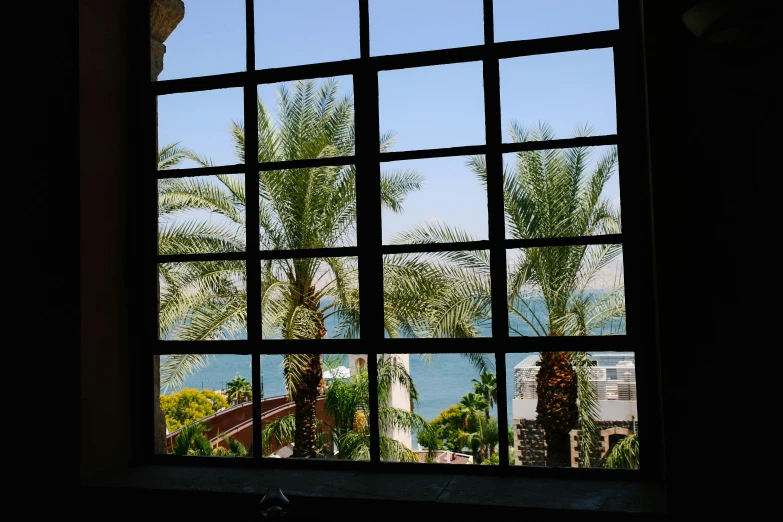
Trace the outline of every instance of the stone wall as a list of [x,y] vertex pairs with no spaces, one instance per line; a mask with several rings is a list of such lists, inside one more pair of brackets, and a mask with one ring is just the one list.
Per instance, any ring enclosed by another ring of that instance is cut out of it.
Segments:
[[546,448],[544,431],[537,421],[529,419],[515,419],[514,430],[515,435],[514,448],[515,465],[538,466],[545,466],[545,462]]
[[[544,430],[536,420],[528,419],[514,419],[514,454],[515,465],[532,466],[546,466],[546,447]],[[596,421],[597,431],[597,444],[591,456],[594,468],[609,449],[609,437],[613,435],[626,435],[638,431],[638,421],[612,420]],[[581,430],[571,430],[572,467],[578,467],[580,459],[582,434]]]
[[185,14],[185,6],[182,0],[150,0],[150,21],[151,81],[156,81],[163,68],[163,58],[166,51],[165,41],[183,19]]

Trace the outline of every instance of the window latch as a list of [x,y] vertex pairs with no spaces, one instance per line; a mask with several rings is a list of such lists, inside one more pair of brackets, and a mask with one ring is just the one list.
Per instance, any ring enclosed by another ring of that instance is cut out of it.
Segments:
[[262,516],[266,518],[281,518],[287,516],[290,502],[279,487],[275,488],[269,488],[260,503]]

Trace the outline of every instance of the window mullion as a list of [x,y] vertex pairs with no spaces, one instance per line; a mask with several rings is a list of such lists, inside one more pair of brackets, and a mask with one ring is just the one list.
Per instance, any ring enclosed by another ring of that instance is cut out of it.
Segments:
[[257,463],[262,463],[263,450],[261,432],[261,376],[260,359],[258,355],[258,343],[261,338],[261,268],[256,255],[260,248],[259,228],[258,169],[258,129],[256,102],[256,87],[253,72],[255,65],[254,0],[246,0],[246,71],[244,77],[244,118],[245,140],[245,189],[246,251],[247,341],[251,346],[251,365],[253,397],[253,413],[254,425],[252,437],[253,443],[253,457]]
[[[372,68],[370,59],[369,10],[368,0],[359,0],[360,32],[361,66],[354,76],[354,99],[356,132],[355,153],[357,160],[356,192],[357,244],[361,250],[358,260],[359,269],[360,323],[360,336],[369,347],[383,339],[383,283],[381,241],[380,157],[379,144],[380,136],[378,98],[378,74]],[[370,423],[370,459],[373,464],[380,463],[380,436],[378,414],[377,353],[367,353],[367,364],[369,383]]]
[[499,73],[499,60],[495,51],[494,42],[493,0],[484,0],[484,36],[486,52],[483,67],[485,114],[485,130],[487,149],[486,155],[488,211],[488,234],[490,245],[490,274],[492,305],[492,336],[496,341],[495,361],[497,385],[497,402],[499,437],[499,462],[501,467],[508,467],[508,439],[507,420],[505,355],[500,348],[508,335],[508,312],[506,304],[506,266],[503,181],[502,174],[502,140]]

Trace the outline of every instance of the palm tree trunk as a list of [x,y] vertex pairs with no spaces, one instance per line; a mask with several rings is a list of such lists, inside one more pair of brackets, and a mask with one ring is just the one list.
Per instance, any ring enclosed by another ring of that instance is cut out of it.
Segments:
[[538,399],[536,409],[538,422],[545,429],[546,455],[546,466],[551,467],[571,467],[571,462],[569,432],[578,425],[578,411],[577,406],[578,388],[577,375],[569,360],[567,352],[546,352],[541,354],[541,365],[536,378]]
[[294,457],[316,458],[317,454],[316,441],[316,406],[322,378],[321,354],[307,354],[307,364],[301,370],[301,381],[297,383],[297,387],[293,394],[295,405],[295,419],[296,425],[294,441],[295,445],[293,453]]

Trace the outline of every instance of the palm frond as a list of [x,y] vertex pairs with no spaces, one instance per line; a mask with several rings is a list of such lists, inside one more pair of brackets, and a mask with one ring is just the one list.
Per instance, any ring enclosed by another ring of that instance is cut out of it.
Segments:
[[293,414],[289,414],[277,419],[266,421],[262,429],[262,443],[265,455],[270,453],[269,449],[273,442],[280,447],[293,443],[296,426],[295,418]]
[[183,385],[188,375],[192,375],[209,364],[210,354],[171,354],[160,357],[160,381],[161,391],[165,393],[171,388],[177,388]]
[[634,469],[638,469],[640,464],[639,455],[639,444],[638,433],[632,433],[619,441],[604,458],[603,466],[607,468]]

